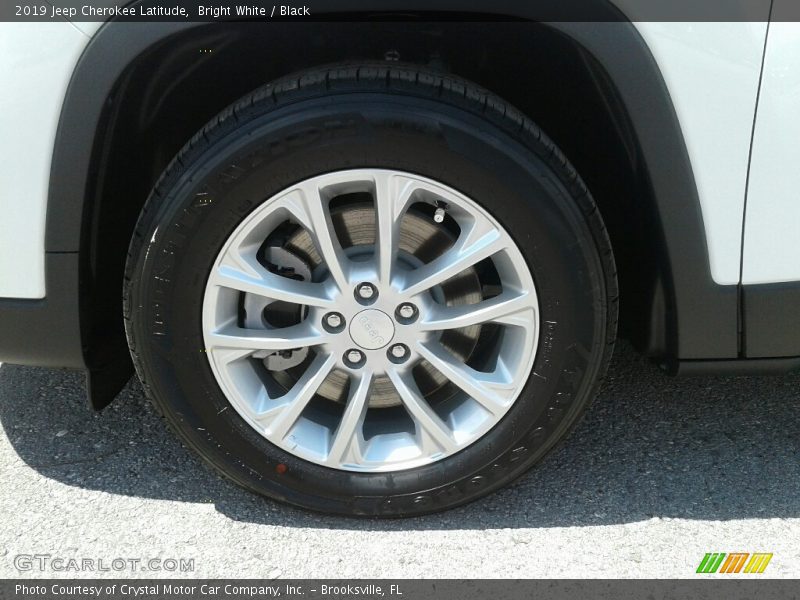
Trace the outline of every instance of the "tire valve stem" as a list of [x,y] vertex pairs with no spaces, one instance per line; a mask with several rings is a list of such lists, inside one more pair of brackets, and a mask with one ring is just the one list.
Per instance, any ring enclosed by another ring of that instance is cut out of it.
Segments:
[[433,216],[434,223],[443,223],[445,218],[446,210],[446,205],[442,204],[438,204]]

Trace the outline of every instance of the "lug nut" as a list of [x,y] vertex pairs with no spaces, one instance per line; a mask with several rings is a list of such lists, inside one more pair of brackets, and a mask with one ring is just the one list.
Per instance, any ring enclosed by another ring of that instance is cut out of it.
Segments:
[[405,302],[397,307],[396,315],[399,321],[409,323],[417,318],[417,307],[409,302]]
[[339,314],[335,313],[329,313],[325,318],[325,323],[329,328],[333,329],[337,329],[341,326],[343,322],[343,318]]
[[406,359],[409,353],[408,349],[405,345],[401,344],[394,344],[389,350],[390,358],[396,361],[402,361]]
[[376,299],[378,292],[374,285],[367,283],[361,283],[356,287],[355,292],[355,297],[363,303],[371,303]]
[[364,299],[371,299],[374,295],[374,291],[373,287],[369,284],[361,284],[358,289],[358,296]]
[[363,361],[364,357],[363,353],[358,350],[352,349],[354,350],[349,350],[346,354],[346,358],[347,362],[351,364],[351,366],[357,366]]
[[405,347],[399,344],[392,346],[391,350],[392,354],[395,358],[403,358],[406,353]]

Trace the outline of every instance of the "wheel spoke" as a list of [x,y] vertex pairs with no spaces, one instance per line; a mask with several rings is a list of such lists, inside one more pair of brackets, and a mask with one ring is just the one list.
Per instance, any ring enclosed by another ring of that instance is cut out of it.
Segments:
[[531,314],[525,314],[523,319],[516,319],[520,313],[532,313],[534,309],[532,297],[528,292],[517,293],[513,292],[505,292],[495,297],[475,304],[455,306],[447,306],[435,305],[427,311],[427,317],[418,325],[422,331],[433,331],[460,328],[490,322],[495,322],[515,325],[520,323],[532,325]]
[[330,334],[317,331],[309,324],[304,322],[293,326],[277,329],[247,329],[232,325],[224,326],[215,331],[206,334],[206,342],[209,350],[228,349],[248,350],[254,352],[261,350],[274,352],[279,351],[319,345],[329,341]]
[[403,291],[409,297],[425,291],[442,283],[466,269],[506,248],[507,242],[497,229],[490,229],[480,236],[472,235],[463,235],[455,245],[433,261],[420,267],[408,274]]
[[272,300],[325,308],[331,307],[334,303],[330,298],[324,285],[320,283],[301,282],[276,275],[267,271],[257,275],[252,275],[227,265],[222,265],[215,270],[210,278],[209,284],[258,295]]
[[373,381],[373,374],[368,371],[363,373],[355,384],[351,383],[351,390],[343,416],[333,436],[330,450],[328,454],[328,461],[335,465],[347,462],[359,463],[364,442],[363,433],[363,425],[368,405],[368,401]]
[[276,441],[283,440],[295,424],[304,410],[332,369],[335,363],[333,355],[318,355],[290,391],[283,397],[284,401],[279,409],[267,411],[261,420],[266,426],[268,437]]
[[213,357],[218,363],[226,366],[230,364],[253,355],[255,350],[248,348],[232,348],[216,346],[206,350],[213,352]]
[[438,370],[450,381],[494,415],[502,414],[506,407],[506,400],[494,390],[489,388],[490,383],[482,381],[482,374],[461,362],[438,343],[428,345],[418,342],[417,347],[419,352],[432,366]]
[[421,449],[425,452],[428,440],[433,440],[440,451],[449,453],[456,450],[458,446],[449,427],[444,423],[423,398],[421,392],[409,374],[401,375],[396,369],[390,369],[387,373],[405,406],[415,423]]
[[297,188],[285,198],[288,210],[299,220],[313,240],[321,257],[339,291],[344,291],[348,285],[347,269],[349,262],[336,236],[329,210],[328,203],[323,197],[318,186],[308,183]]
[[418,187],[414,181],[395,174],[383,174],[375,176],[376,241],[378,262],[378,278],[381,285],[388,286],[391,282],[393,266],[396,260],[399,244],[401,218],[411,197],[411,192]]

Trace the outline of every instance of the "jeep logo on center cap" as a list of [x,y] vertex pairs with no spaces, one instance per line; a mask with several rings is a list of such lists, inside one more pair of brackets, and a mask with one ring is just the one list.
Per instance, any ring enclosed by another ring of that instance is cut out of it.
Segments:
[[370,350],[378,349],[384,347],[392,340],[395,330],[393,321],[388,315],[377,309],[368,309],[359,313],[351,320],[349,332],[353,342],[362,348]]

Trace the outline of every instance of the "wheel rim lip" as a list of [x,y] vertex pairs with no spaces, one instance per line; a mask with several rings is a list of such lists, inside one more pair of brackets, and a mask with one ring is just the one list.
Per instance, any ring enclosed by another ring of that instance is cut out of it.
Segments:
[[[204,294],[202,314],[202,326],[207,358],[213,374],[227,400],[240,416],[267,441],[297,457],[320,465],[338,470],[358,472],[379,472],[402,471],[435,463],[471,446],[496,426],[514,405],[532,373],[541,332],[539,303],[531,271],[516,243],[504,227],[483,207],[463,193],[443,183],[427,177],[406,171],[370,168],[337,170],[308,178],[288,187],[267,199],[250,212],[228,237],[216,257],[212,269],[218,269],[232,245],[244,238],[273,214],[275,209],[270,207],[298,186],[310,183],[340,182],[344,180],[361,181],[380,174],[398,175],[415,181],[435,192],[444,192],[451,200],[456,198],[462,207],[488,221],[493,227],[511,242],[507,250],[516,266],[521,268],[517,273],[530,296],[531,308],[533,312],[532,331],[525,336],[526,345],[524,358],[517,366],[517,384],[510,400],[504,410],[488,419],[469,436],[458,443],[455,449],[441,452],[388,460],[371,457],[358,464],[343,462],[334,464],[323,458],[310,446],[299,442],[298,433],[279,440],[269,436],[255,417],[250,403],[244,398],[239,385],[228,368],[217,360],[216,353],[209,350],[209,332],[217,326],[219,286],[208,279]],[[406,345],[406,339],[393,336],[376,350],[387,355],[392,347],[399,343]],[[372,351],[356,344],[349,334],[351,323],[347,322],[341,335],[347,338],[347,346],[366,352]],[[413,302],[415,308],[414,323],[423,321],[420,304]],[[340,307],[335,301],[321,314],[340,313]],[[334,296],[330,286],[323,286],[333,302]],[[378,309],[361,304],[361,312]],[[395,331],[404,326],[394,322]],[[379,438],[395,434],[379,434]],[[392,319],[393,313],[384,313]],[[359,284],[353,281],[353,289]]]

